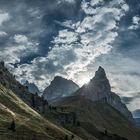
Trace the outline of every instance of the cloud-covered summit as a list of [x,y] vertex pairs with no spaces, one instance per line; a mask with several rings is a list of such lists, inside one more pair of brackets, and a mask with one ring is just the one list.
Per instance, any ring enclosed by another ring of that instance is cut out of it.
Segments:
[[8,67],[17,77],[18,81],[25,81],[34,82],[41,89],[45,88],[57,74],[66,78],[71,79],[81,85],[85,83],[93,77],[95,71],[99,65],[102,65],[106,70],[112,86],[113,90],[124,96],[131,96],[131,93],[139,93],[139,88],[140,74],[139,70],[140,66],[138,62],[140,58],[139,53],[140,49],[139,45],[140,43],[139,39],[140,33],[140,19],[139,10],[140,4],[138,0],[131,1],[129,0],[45,0],[35,0],[37,1],[20,0],[22,1],[14,0],[9,1],[5,0],[0,0],[0,59],[6,61]]

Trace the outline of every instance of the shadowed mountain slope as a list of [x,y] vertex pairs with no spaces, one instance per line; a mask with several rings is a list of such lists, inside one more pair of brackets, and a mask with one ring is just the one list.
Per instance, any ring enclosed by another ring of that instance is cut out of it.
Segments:
[[[50,122],[47,118],[42,117],[43,113],[42,115],[37,112],[41,112],[43,107],[46,111],[47,109],[47,104],[44,104],[44,100],[43,98],[33,94],[28,91],[28,87],[21,85],[15,78],[8,70],[5,66],[3,62],[0,62],[0,140],[16,140],[14,139],[21,140],[21,139],[28,140],[61,140],[65,139],[66,135],[70,138],[72,134],[72,133],[60,126],[59,127]],[[9,128],[13,127],[12,121],[14,120],[15,124],[15,130],[17,131],[12,132],[14,131],[9,130]],[[74,140],[83,140],[80,138],[76,137],[76,134]]]
[[119,111],[126,117],[130,120],[133,121],[132,115],[130,111],[127,109],[126,105],[122,103],[120,97],[116,94],[111,91],[111,87],[108,79],[107,78],[105,71],[102,67],[99,67],[95,74],[94,78],[90,80],[90,82],[82,87],[76,92],[72,95],[76,94],[75,95],[83,96],[88,99],[94,101],[98,101],[104,98],[106,99],[108,103]]
[[[22,140],[20,139],[29,140],[61,140],[65,139],[66,135],[69,137],[71,137],[72,133],[68,131],[61,127],[58,127],[44,118],[42,116],[32,109],[19,98],[9,89],[6,88],[0,84],[0,140]],[[15,122],[15,131],[9,130],[12,120],[16,121]],[[83,140],[79,138],[75,136],[75,140]]]
[[[140,138],[140,130],[134,127],[134,125],[125,117],[117,110],[109,104],[108,103],[106,99],[102,99],[99,101],[94,101],[94,102],[88,99],[87,99],[83,96],[70,96],[72,97],[67,97],[56,103],[54,104],[59,108],[63,108],[63,112],[68,113],[75,113],[76,117],[76,124],[81,125],[78,127],[73,127],[73,125],[65,124],[64,125],[66,128],[75,133],[81,137],[87,140],[91,140],[94,136],[95,137],[100,140],[125,140],[125,139],[132,140],[139,140]],[[107,131],[109,137],[102,138],[102,133],[106,132],[104,131]],[[116,136],[116,138],[114,137],[112,136]]]
[[47,101],[42,98],[43,97],[38,96],[38,94],[34,94],[29,91],[28,86],[25,86],[18,82],[15,78],[15,76],[10,73],[6,67],[5,68],[4,62],[0,62],[0,83],[5,87],[8,89],[12,90],[13,92],[27,104],[31,107],[35,108],[36,110],[41,111],[43,110],[42,106],[46,101],[46,105],[47,105]]

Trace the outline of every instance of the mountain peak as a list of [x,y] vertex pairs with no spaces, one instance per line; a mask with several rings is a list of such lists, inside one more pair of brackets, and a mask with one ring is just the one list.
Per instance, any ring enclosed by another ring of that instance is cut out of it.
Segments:
[[50,101],[55,99],[64,97],[69,96],[77,90],[79,89],[79,86],[71,80],[66,79],[60,76],[56,76],[50,84],[44,91],[44,92],[43,96],[48,100]]
[[81,95],[87,99],[94,101],[98,101],[104,99],[106,99],[108,103],[119,111],[123,114],[128,118],[130,119],[128,120],[134,120],[132,119],[132,115],[129,111],[125,105],[125,104],[122,103],[120,97],[111,91],[111,87],[109,81],[107,77],[104,69],[103,69],[100,65],[98,69],[95,73],[95,77],[92,79],[91,80],[88,84],[89,85],[85,85],[78,90],[75,94],[77,95]]
[[65,79],[60,76],[55,76],[54,79]]
[[53,80],[54,81],[66,80],[68,80],[60,76],[55,76]]
[[90,84],[89,82],[90,88],[95,89],[97,89],[95,90],[102,94],[105,93],[107,93],[111,91],[111,89],[109,81],[107,77],[104,69],[103,69],[100,65],[98,69],[95,73],[95,75],[93,79],[91,79]]
[[103,69],[100,65],[98,69],[95,73],[95,75],[94,79],[102,79],[106,78],[106,74],[104,69]]

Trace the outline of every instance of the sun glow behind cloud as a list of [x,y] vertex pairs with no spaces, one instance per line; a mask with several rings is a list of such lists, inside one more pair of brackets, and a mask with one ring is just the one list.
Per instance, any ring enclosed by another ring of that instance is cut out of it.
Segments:
[[[54,76],[59,75],[75,81],[81,81],[80,75],[84,72],[89,72],[94,71],[94,64],[97,58],[102,55],[107,54],[111,51],[113,42],[118,35],[117,30],[119,21],[125,14],[129,9],[127,4],[122,0],[113,0],[109,2],[106,2],[102,0],[97,0],[96,1],[91,0],[91,2],[87,2],[83,0],[81,4],[81,9],[85,14],[84,18],[80,21],[76,22],[69,20],[63,22],[53,21],[57,24],[64,27],[64,29],[60,30],[57,36],[55,36],[50,47],[50,50],[46,56],[42,57],[35,58],[30,64],[19,65],[15,71],[16,75],[19,72],[25,74],[18,74],[21,76],[19,80],[26,79],[31,82],[35,82],[39,87],[43,87],[49,83],[53,78]],[[82,76],[83,81],[79,84],[84,84],[89,80],[86,76]],[[23,40],[26,37],[22,37]],[[45,76],[41,78],[44,74]],[[35,75],[32,73],[36,73]]]
[[77,83],[81,86],[85,85],[83,84],[89,84],[87,83],[91,80],[90,79],[89,77],[80,77],[78,82]]

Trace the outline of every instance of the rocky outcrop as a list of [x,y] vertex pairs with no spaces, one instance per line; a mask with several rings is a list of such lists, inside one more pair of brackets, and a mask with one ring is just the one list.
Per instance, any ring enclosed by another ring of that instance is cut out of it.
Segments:
[[126,117],[130,120],[133,121],[132,115],[130,111],[127,109],[126,105],[122,103],[120,97],[116,94],[111,91],[111,87],[108,79],[107,78],[106,74],[104,69],[100,66],[97,71],[96,70],[95,76],[90,82],[79,89],[75,94],[77,95],[81,95],[88,99],[93,100],[91,101],[96,101],[104,99],[107,100],[108,103],[123,114]]
[[100,66],[97,72],[96,70],[95,76],[89,83],[85,85],[80,89],[78,91],[76,94],[79,94],[91,99],[94,101],[100,100],[101,99],[107,97],[111,90],[111,88],[108,80],[106,76],[106,74],[103,68],[101,67]]
[[0,82],[2,85],[8,89],[12,90],[12,91],[26,103],[30,106],[38,110],[39,111],[44,111],[44,107],[46,106],[47,108],[47,104],[48,104],[46,100],[41,97],[40,97],[36,94],[31,93],[28,89],[28,87],[21,84],[15,79],[15,76],[10,73],[6,67],[5,68],[4,62],[0,62]]
[[79,89],[79,86],[72,81],[70,80],[65,79],[59,76],[56,76],[49,86],[44,90],[44,95],[43,93],[44,98],[48,100],[49,101],[55,100],[56,99],[60,99],[60,98],[69,96],[77,90]]

